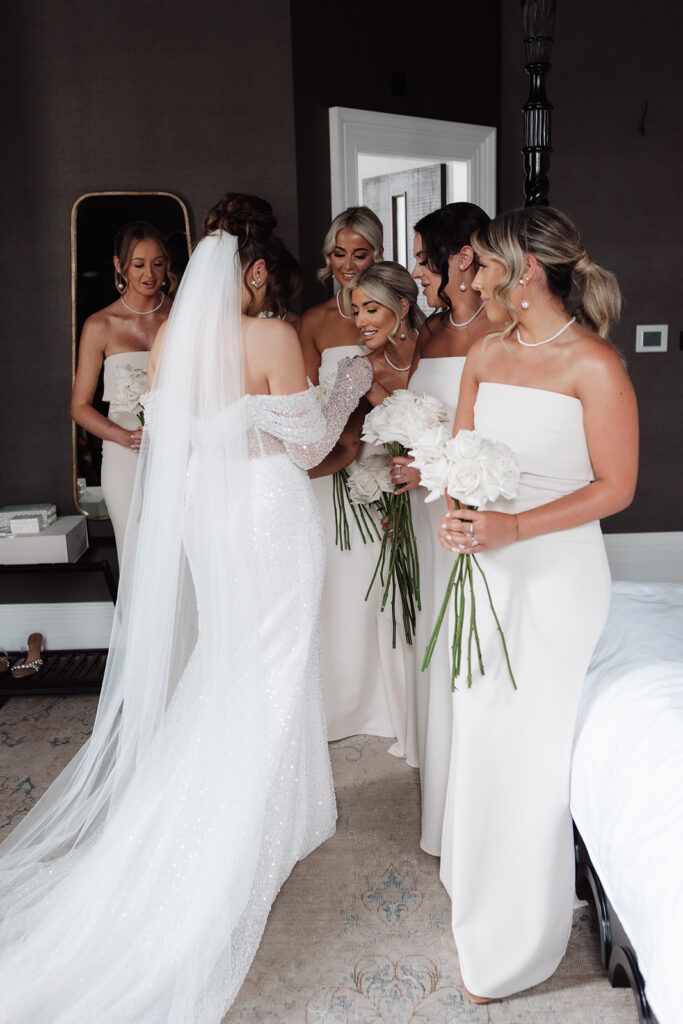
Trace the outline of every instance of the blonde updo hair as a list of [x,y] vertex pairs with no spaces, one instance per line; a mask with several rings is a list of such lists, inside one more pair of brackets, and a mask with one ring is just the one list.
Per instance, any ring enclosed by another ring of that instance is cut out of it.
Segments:
[[[396,317],[395,327],[389,336],[394,341],[404,319],[413,331],[419,331],[425,319],[424,315],[417,304],[419,292],[417,284],[405,267],[393,261],[382,261],[373,264],[358,274],[343,291],[343,303],[348,315],[351,311],[351,293],[359,287],[374,301],[390,310]],[[408,300],[409,310],[404,318],[401,309],[401,299]]]
[[526,255],[533,255],[544,270],[550,292],[562,299],[579,322],[607,339],[611,325],[619,319],[621,304],[621,293],[615,276],[592,261],[584,247],[577,229],[566,214],[552,207],[534,206],[502,213],[473,235],[471,244],[478,258],[495,260],[503,264],[506,273],[493,290],[494,297],[509,314],[510,322],[498,336],[507,335],[518,325],[519,313],[508,297],[524,274]]
[[382,224],[376,214],[368,207],[362,206],[348,208],[334,218],[328,230],[324,240],[322,252],[325,266],[317,271],[318,281],[323,282],[332,276],[330,257],[336,245],[336,239],[338,232],[344,229],[350,229],[363,236],[373,250],[373,261],[378,262],[382,259],[383,236],[383,229]]

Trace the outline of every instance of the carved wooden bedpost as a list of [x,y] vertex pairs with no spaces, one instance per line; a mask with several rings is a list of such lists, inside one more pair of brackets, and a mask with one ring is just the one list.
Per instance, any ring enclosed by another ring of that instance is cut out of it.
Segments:
[[524,112],[524,138],[523,149],[525,176],[525,206],[548,205],[548,174],[551,150],[551,119],[552,105],[548,102],[545,89],[545,79],[550,66],[549,60],[552,47],[556,0],[521,0],[526,56],[526,69],[530,79],[529,98],[522,108]]

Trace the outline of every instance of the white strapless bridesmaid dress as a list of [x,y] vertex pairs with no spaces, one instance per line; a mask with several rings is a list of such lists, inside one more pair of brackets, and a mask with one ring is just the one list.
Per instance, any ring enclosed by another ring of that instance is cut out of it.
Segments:
[[[118,559],[121,566],[126,528],[134,486],[138,460],[138,453],[115,442],[103,440],[102,450],[101,482],[103,494],[114,531]],[[121,379],[120,373],[129,367],[135,371],[147,371],[149,351],[132,351],[113,354],[104,360],[104,385],[103,400],[109,402],[108,418],[130,432],[141,426],[137,414],[118,404],[117,396]]]
[[[569,800],[570,758],[579,698],[589,661],[606,619],[610,596],[610,575],[598,521],[511,544],[478,556],[489,582],[493,600],[505,634],[518,689],[513,689],[483,586],[475,570],[477,606],[485,676],[474,670],[471,690],[462,679],[453,695],[453,736],[442,846],[441,878],[452,899],[452,923],[464,983],[472,993],[501,998],[542,982],[555,971],[565,951],[571,928],[574,899],[574,855]],[[579,399],[535,388],[485,383],[480,384],[475,409],[475,428],[486,437],[505,442],[516,452],[522,473],[518,498],[488,506],[513,513],[543,505],[587,485],[593,478]]]
[[[409,718],[414,715],[422,800],[420,845],[425,852],[439,857],[441,850],[441,839],[449,768],[452,724],[449,648],[446,643],[438,644],[428,669],[421,673],[422,661],[446,588],[453,560],[438,541],[437,531],[440,518],[445,510],[445,501],[424,504],[426,489],[418,488],[410,494],[420,567],[422,612],[418,613],[415,644],[416,672],[409,678],[407,701]],[[457,404],[465,357],[422,358],[408,385],[412,392],[434,395],[447,405],[452,422]]]
[[[329,742],[359,733],[397,738],[390,751],[397,756],[405,756],[413,766],[417,763],[416,740],[407,736],[406,677],[414,672],[414,652],[397,638],[397,649],[392,648],[391,616],[389,611],[379,612],[380,587],[374,588],[366,602],[365,595],[374,571],[379,551],[378,542],[364,544],[352,515],[348,515],[351,549],[342,552],[335,543],[335,525],[331,475],[311,481],[321,508],[325,526],[327,561],[321,608],[322,681]],[[323,351],[319,377],[321,385],[329,377],[335,378],[338,360],[367,351],[359,345],[328,348]]]

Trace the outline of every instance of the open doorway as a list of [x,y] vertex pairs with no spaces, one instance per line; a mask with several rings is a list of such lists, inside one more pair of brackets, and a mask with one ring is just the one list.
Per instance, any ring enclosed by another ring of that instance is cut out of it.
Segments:
[[332,217],[351,205],[367,204],[376,212],[384,226],[385,256],[412,269],[412,225],[425,214],[449,202],[468,201],[478,204],[492,217],[495,213],[496,175],[496,129],[491,127],[336,107],[329,110]]

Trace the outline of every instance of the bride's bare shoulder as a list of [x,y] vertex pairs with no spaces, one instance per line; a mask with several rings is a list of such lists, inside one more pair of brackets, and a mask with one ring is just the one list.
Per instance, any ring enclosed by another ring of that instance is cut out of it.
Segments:
[[245,357],[249,366],[257,373],[269,373],[275,367],[283,365],[297,365],[303,362],[298,334],[292,325],[276,318],[257,318],[243,317],[243,333]]
[[244,316],[242,320],[245,345],[252,346],[280,347],[292,344],[299,345],[296,329],[289,323],[274,317],[252,317]]

